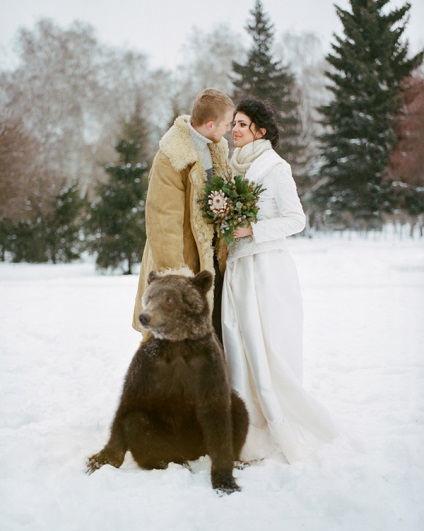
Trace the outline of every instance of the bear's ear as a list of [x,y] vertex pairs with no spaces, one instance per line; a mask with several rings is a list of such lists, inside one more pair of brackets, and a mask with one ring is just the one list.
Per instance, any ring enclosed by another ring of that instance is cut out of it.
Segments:
[[200,289],[203,293],[207,293],[211,287],[213,281],[213,277],[212,273],[206,270],[204,270],[200,272],[192,279],[193,284]]
[[156,272],[155,271],[151,271],[148,276],[147,279],[147,284],[149,284],[158,278],[158,276]]

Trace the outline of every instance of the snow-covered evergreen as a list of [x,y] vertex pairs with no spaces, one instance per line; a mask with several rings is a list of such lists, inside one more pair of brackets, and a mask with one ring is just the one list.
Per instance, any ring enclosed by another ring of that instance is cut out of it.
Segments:
[[343,26],[343,35],[335,36],[331,53],[326,57],[330,67],[327,73],[330,91],[334,94],[332,101],[321,108],[323,123],[328,128],[321,138],[323,145],[321,154],[323,161],[320,176],[329,181],[315,192],[315,204],[331,218],[349,225],[352,218],[361,220],[370,226],[381,219],[382,213],[391,213],[395,207],[392,186],[385,180],[390,155],[397,141],[397,133],[394,119],[403,108],[402,81],[423,62],[424,52],[409,57],[409,46],[403,35],[405,31],[410,4],[392,10],[388,0],[349,0],[349,9],[335,8]]

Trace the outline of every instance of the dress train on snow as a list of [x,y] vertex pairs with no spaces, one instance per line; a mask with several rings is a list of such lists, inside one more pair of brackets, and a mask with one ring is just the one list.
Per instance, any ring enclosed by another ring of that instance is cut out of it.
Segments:
[[281,458],[290,463],[308,456],[321,442],[330,441],[337,435],[329,413],[302,386],[302,302],[297,272],[293,259],[287,250],[274,250],[242,257],[227,264],[222,296],[223,340],[232,386],[245,401],[250,417],[249,433],[241,455],[242,459],[248,461],[271,457]]

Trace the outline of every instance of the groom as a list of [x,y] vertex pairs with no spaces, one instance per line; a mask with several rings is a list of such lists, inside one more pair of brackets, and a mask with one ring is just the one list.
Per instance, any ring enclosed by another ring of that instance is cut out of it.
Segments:
[[196,98],[190,116],[184,115],[177,118],[172,126],[162,138],[149,175],[149,184],[146,202],[145,216],[147,240],[144,249],[134,310],[133,327],[147,337],[147,331],[142,329],[139,319],[142,308],[142,297],[146,286],[148,273],[153,270],[162,273],[185,274],[195,274],[205,269],[214,274],[214,291],[210,293],[211,297],[210,304],[213,309],[212,317],[215,330],[222,343],[221,318],[221,302],[222,280],[225,267],[226,249],[215,243],[214,227],[204,220],[198,200],[203,194],[205,181],[214,174],[228,173],[228,143],[224,136],[230,129],[233,118],[234,105],[231,99],[219,90],[209,88],[202,91]]

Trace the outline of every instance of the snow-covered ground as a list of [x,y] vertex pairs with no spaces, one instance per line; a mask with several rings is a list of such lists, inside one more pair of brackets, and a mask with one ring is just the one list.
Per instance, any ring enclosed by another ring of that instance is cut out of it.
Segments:
[[383,531],[424,529],[423,493],[424,489],[424,240],[354,239],[333,237],[310,240],[295,239],[289,242],[299,269],[305,304],[305,385],[332,413],[341,434],[335,442],[324,446],[309,459],[289,466],[269,460],[234,473],[243,492],[220,497],[211,489],[208,457],[193,463],[193,472],[174,464],[166,470],[142,471],[128,456],[121,470],[106,466],[89,477],[84,473],[86,457],[104,446],[126,369],[140,339],[130,326],[137,276],[99,276],[91,263],[64,265],[0,264],[0,449],[0,530],[151,531],[275,531]]

